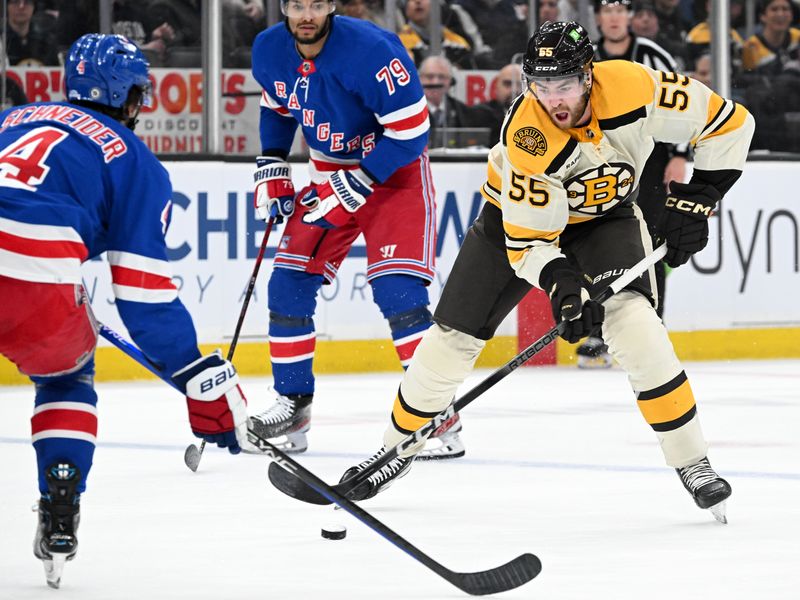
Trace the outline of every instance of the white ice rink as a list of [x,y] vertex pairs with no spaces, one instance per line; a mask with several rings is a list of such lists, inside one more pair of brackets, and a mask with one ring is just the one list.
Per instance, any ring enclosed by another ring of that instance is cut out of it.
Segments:
[[[653,434],[639,414],[622,371],[588,372],[571,368],[519,369],[463,411],[467,457],[456,461],[417,464],[406,478],[362,507],[449,568],[460,571],[490,569],[526,551],[540,556],[544,570],[532,583],[495,597],[546,600],[787,600],[800,598],[800,361],[687,363],[714,467],[733,484],[726,526],[716,523],[708,512],[696,508],[674,472],[665,466]],[[31,507],[37,498],[34,453],[28,440],[33,388],[0,388],[0,598],[77,600],[148,599],[446,599],[466,596],[348,515],[334,517],[349,528],[347,540],[329,541],[320,538],[320,526],[331,520],[333,509],[299,503],[279,493],[266,481],[266,459],[208,450],[196,475],[184,466],[182,456],[190,437],[183,399],[162,383],[99,384],[100,435],[88,491],[83,495],[79,554],[66,568],[60,591],[46,588],[42,567],[30,552],[36,519]],[[298,460],[329,482],[336,482],[345,468],[378,450],[399,374],[319,377],[309,451]],[[271,398],[267,379],[244,379],[253,410],[265,407]],[[472,386],[489,373],[481,370],[466,383]]]

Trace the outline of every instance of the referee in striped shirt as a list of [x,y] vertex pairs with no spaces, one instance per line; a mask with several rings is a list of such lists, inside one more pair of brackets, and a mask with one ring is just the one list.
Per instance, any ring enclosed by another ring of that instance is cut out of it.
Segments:
[[[595,61],[616,59],[637,62],[661,71],[674,72],[679,69],[673,56],[656,43],[633,33],[630,28],[633,11],[631,0],[595,0],[595,14],[599,31],[601,35],[595,46]],[[688,146],[656,143],[642,173],[637,202],[642,212],[651,234],[655,236],[657,224],[664,208],[668,183],[673,180],[684,182]],[[601,337],[588,337],[577,350],[579,368],[604,368],[612,366],[607,347]],[[663,316],[666,268],[664,262],[659,262],[655,267],[659,301],[657,312],[659,316]]]

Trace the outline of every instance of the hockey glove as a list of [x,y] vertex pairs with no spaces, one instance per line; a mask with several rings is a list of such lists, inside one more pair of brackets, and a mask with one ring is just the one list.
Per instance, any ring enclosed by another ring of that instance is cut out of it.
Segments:
[[272,157],[258,156],[256,160],[256,168],[254,172],[254,202],[257,218],[266,221],[273,217],[276,224],[281,223],[285,217],[289,217],[294,213],[295,192],[291,178],[291,167],[286,161]]
[[591,334],[601,326],[604,318],[604,308],[601,304],[590,299],[589,292],[581,282],[577,273],[569,265],[566,259],[561,258],[554,261],[545,266],[540,277],[540,282],[544,284],[543,289],[548,291],[554,318],[557,323],[563,320],[565,324],[561,337],[570,343],[575,343]]
[[215,443],[222,448],[228,448],[231,454],[238,454],[243,446],[247,447],[247,423],[246,400],[238,384],[239,380],[237,372],[230,362],[222,358],[221,353],[217,352],[197,360],[178,371],[172,376],[173,380],[186,394],[190,425],[194,435],[210,443]]
[[668,250],[664,260],[671,267],[675,268],[686,263],[693,254],[703,249],[707,245],[709,232],[708,219],[712,211],[721,198],[719,192],[712,186],[695,183],[686,184],[673,181],[670,185],[670,192],[667,198],[664,212],[659,222],[657,238],[667,243]]
[[327,181],[311,189],[300,198],[298,202],[312,209],[302,217],[304,223],[324,228],[331,228],[340,226],[346,223],[354,212],[364,205],[368,196],[372,193],[372,181],[359,168],[353,171],[341,170],[332,173]]

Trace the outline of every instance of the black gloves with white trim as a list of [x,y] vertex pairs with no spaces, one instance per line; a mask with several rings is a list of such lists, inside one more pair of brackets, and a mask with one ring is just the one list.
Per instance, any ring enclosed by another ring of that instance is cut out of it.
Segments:
[[658,225],[658,240],[666,242],[668,249],[664,260],[669,266],[674,268],[686,263],[693,254],[703,249],[707,245],[709,232],[708,219],[722,196],[714,186],[698,183],[680,183],[673,181],[670,185],[670,192],[666,201],[666,207]]
[[560,334],[563,339],[570,343],[576,343],[591,334],[602,325],[605,313],[603,305],[590,299],[589,292],[581,281],[577,272],[571,267],[566,259],[558,258],[545,265],[540,275],[540,287],[547,292],[550,298],[552,310],[556,323],[564,320],[564,329]]

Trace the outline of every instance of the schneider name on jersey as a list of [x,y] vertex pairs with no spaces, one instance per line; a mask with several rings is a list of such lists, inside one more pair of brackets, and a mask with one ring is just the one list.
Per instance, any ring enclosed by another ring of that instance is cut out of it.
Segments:
[[487,182],[482,187],[483,198],[502,209],[507,252],[510,263],[519,276],[538,286],[541,269],[549,262],[563,255],[558,246],[559,236],[567,225],[601,217],[622,203],[635,200],[640,175],[656,141],[675,143],[690,142],[695,150],[695,170],[719,175],[723,195],[736,178],[729,182],[724,171],[740,173],[745,162],[754,124],[753,118],[742,106],[721,97],[699,82],[681,74],[657,71],[646,66],[626,61],[613,60],[594,64],[590,101],[593,114],[588,125],[563,131],[556,126],[531,92],[527,91],[516,100],[505,120],[500,142],[490,151]]

